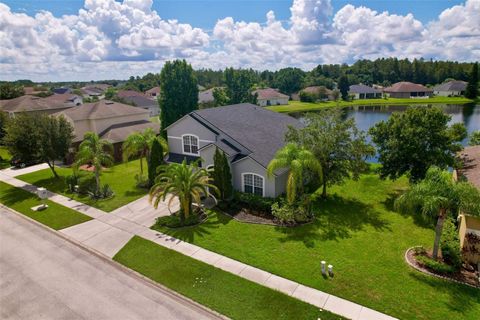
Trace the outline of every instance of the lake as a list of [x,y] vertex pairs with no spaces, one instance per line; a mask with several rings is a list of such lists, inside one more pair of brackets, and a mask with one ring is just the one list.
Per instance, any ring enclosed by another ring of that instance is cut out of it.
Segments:
[[[393,106],[365,106],[347,107],[343,108],[346,117],[355,119],[356,124],[359,129],[366,131],[380,121],[387,120],[393,112],[402,112],[413,106],[406,105],[402,106],[397,105]],[[441,105],[437,104],[435,105],[441,107],[443,111],[451,116],[451,123],[461,122],[465,125],[469,134],[474,131],[480,130],[480,105],[471,104],[459,105]],[[303,114],[293,114],[293,116],[303,119]],[[468,144],[468,138],[463,141],[464,146]],[[370,161],[376,162],[374,158]],[[367,140],[371,140],[369,136]]]

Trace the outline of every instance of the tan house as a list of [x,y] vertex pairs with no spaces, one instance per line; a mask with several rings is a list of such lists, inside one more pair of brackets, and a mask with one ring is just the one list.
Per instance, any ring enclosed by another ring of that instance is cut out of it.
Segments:
[[51,114],[73,107],[74,105],[81,104],[81,99],[75,95],[66,94],[62,95],[54,95],[44,98],[31,95],[26,95],[7,100],[0,100],[0,110],[7,113],[12,117],[17,113],[26,112],[34,114],[36,113]]
[[384,92],[388,94],[392,98],[428,98],[433,95],[433,90],[422,85],[410,82],[398,82],[389,87],[384,88]]
[[146,91],[145,94],[153,98],[158,98],[160,94],[160,88],[161,87],[157,86],[155,87],[154,87]]
[[[463,214],[459,215],[459,230],[460,244],[465,258],[472,263],[480,263],[480,217],[476,217]],[[458,179],[465,179],[480,189],[480,146],[471,146],[465,148],[460,154],[460,156],[463,166],[454,173],[454,177]]]
[[282,93],[275,89],[271,88],[267,88],[263,89],[258,89],[252,92],[252,94],[257,94],[257,103],[258,105],[263,107],[267,106],[282,105],[286,105],[288,104],[289,96]]
[[80,143],[83,139],[84,134],[89,131],[97,133],[101,138],[109,140],[114,146],[114,157],[116,161],[122,161],[122,154],[121,145],[128,135],[134,132],[140,132],[148,128],[152,128],[157,134],[159,131],[159,125],[149,121],[149,111],[144,109],[106,100],[100,100],[100,101],[70,108],[54,114],[56,116],[62,115],[73,124],[75,137],[73,141],[73,151],[77,150]]

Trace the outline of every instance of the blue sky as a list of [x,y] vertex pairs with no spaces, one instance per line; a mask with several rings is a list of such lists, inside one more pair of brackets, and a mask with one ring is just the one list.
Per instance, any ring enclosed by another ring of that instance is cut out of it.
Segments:
[[373,59],[385,57],[420,58],[439,60],[480,61],[480,0],[416,0],[390,1],[368,0],[242,0],[60,0],[0,0],[0,38],[2,45],[0,52],[0,81],[27,78],[40,81],[77,80],[93,80],[111,78],[122,79],[151,72],[158,72],[166,60],[185,59],[196,68],[222,69],[229,67],[277,70],[286,67],[296,67],[309,70],[322,63],[353,63],[360,59]]

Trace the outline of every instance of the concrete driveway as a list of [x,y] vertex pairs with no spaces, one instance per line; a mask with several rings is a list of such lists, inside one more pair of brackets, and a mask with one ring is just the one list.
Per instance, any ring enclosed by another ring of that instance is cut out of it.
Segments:
[[51,233],[27,221],[6,209],[0,208],[0,319],[7,319],[165,319],[219,319],[204,309],[165,290],[160,289],[126,273],[102,259]]

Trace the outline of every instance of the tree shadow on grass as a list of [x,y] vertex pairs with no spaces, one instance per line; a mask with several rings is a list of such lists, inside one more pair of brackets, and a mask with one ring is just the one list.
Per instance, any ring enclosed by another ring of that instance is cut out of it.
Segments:
[[285,235],[279,240],[283,242],[290,241],[302,241],[306,247],[313,247],[316,241],[320,241],[331,240],[338,241],[339,239],[350,238],[353,232],[362,231],[366,225],[372,227],[378,231],[390,231],[389,222],[381,217],[381,213],[372,206],[356,200],[343,198],[337,195],[334,195],[325,200],[316,200],[313,211],[317,212],[316,219],[313,223],[297,227],[286,228],[284,227],[277,227],[276,229]]
[[457,312],[466,316],[465,313],[473,308],[478,308],[480,305],[480,293],[479,289],[474,288],[464,285],[436,278],[432,276],[425,275],[415,271],[409,272],[412,278],[429,286],[438,294],[447,293],[450,299],[446,304],[451,311]]
[[386,200],[382,202],[386,209],[392,212],[402,215],[404,217],[411,217],[416,225],[422,228],[432,229],[433,224],[431,219],[424,217],[418,210],[418,213],[412,213],[400,212],[395,209],[395,203],[396,199],[404,193],[406,189],[397,189],[392,192],[388,194]]
[[[52,176],[52,177],[45,178],[34,181],[26,182],[36,186],[39,187],[43,187],[50,191],[57,193],[61,193],[65,192],[67,187],[65,181],[64,177],[60,176],[59,178],[56,178]],[[26,180],[20,179],[24,182]]]
[[38,198],[37,196],[24,190],[13,187],[8,187],[10,188],[6,188],[6,190],[2,190],[2,193],[0,197],[0,202],[7,206],[12,206],[20,203],[27,200],[37,200]]

